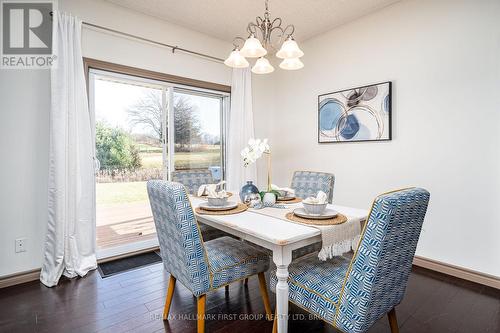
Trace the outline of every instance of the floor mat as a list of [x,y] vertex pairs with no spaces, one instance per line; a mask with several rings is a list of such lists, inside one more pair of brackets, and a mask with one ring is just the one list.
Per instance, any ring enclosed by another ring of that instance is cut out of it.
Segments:
[[128,271],[156,263],[163,261],[162,260],[159,254],[155,252],[149,252],[121,259],[119,259],[103,263],[98,265],[98,269],[100,274],[103,279],[110,276]]

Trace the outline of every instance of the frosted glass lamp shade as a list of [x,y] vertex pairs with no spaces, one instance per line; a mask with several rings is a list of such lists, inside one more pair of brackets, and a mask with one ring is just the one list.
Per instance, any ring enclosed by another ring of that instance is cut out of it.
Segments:
[[290,37],[283,43],[280,49],[276,54],[276,57],[283,59],[299,58],[303,56],[304,52],[299,48],[297,42],[291,37]]
[[238,49],[236,49],[231,52],[229,56],[224,62],[224,64],[230,67],[235,68],[245,68],[249,66],[249,64],[247,60],[243,57]]
[[266,58],[262,57],[258,59],[255,64],[252,68],[252,72],[258,74],[265,74],[270,73],[274,71],[274,68]]
[[296,70],[300,69],[304,67],[304,65],[299,58],[288,58],[290,59],[285,59],[280,63],[279,67],[285,70]]
[[267,50],[263,47],[260,41],[253,35],[251,35],[245,42],[243,47],[240,52],[242,56],[250,58],[258,58],[266,55],[267,54]]

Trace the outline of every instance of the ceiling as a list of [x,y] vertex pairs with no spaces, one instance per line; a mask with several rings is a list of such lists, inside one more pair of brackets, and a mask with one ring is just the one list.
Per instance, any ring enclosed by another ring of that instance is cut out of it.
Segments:
[[[134,0],[105,0],[121,6],[189,28],[226,41],[232,41],[235,36],[247,37],[245,28],[249,22],[254,20],[256,16],[262,16],[264,12],[264,0],[144,0],[140,1]],[[294,36],[297,40],[302,41],[329,30],[335,27],[385,7],[401,0],[270,0],[269,7],[272,18],[281,17],[285,25],[291,23],[295,25],[296,31]]]

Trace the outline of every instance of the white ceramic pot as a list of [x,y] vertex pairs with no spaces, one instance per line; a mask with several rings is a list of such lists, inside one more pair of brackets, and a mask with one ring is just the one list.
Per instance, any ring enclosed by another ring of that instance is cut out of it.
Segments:
[[276,202],[276,195],[273,193],[265,193],[264,196],[263,200],[263,204],[266,206],[271,206],[275,204]]

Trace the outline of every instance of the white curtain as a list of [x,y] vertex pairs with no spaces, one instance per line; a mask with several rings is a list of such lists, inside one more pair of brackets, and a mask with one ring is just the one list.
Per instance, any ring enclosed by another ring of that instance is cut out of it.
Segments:
[[229,121],[227,145],[228,154],[227,159],[227,189],[238,190],[244,185],[247,180],[257,182],[257,171],[255,163],[245,168],[243,162],[240,152],[247,144],[249,139],[254,137],[254,130],[252,104],[251,70],[248,67],[243,69],[233,69],[232,75],[231,92],[231,106],[229,114]]
[[48,223],[43,262],[40,279],[43,284],[50,287],[56,285],[62,274],[70,278],[86,275],[88,271],[96,268],[95,243],[95,230],[94,189],[95,185],[94,172],[94,141],[87,99],[86,85],[81,48],[81,30],[82,22],[76,18],[65,14],[55,13],[54,22],[54,36],[56,49],[57,63],[51,70],[50,150],[49,161]]

